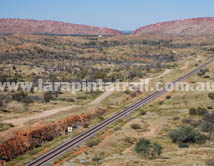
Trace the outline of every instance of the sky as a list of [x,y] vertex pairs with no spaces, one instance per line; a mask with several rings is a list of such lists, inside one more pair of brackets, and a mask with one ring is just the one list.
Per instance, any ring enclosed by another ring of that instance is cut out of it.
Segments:
[[98,26],[112,28],[120,30],[134,30],[142,26],[143,26],[159,22],[181,19],[199,17],[214,17],[214,9],[213,11],[214,4],[214,0],[0,0],[0,18],[18,18],[27,19],[50,20],[54,20],[67,22],[72,23]]

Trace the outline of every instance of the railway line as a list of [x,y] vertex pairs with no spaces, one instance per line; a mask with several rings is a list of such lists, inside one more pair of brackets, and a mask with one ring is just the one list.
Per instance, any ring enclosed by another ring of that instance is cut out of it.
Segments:
[[41,166],[55,159],[64,153],[76,147],[82,143],[95,135],[95,134],[104,129],[111,124],[119,119],[120,119],[135,111],[139,108],[147,104],[168,92],[167,88],[168,89],[171,86],[186,79],[190,77],[214,61],[214,59],[213,59],[209,61],[190,72],[179,78],[170,84],[169,83],[168,88],[166,86],[158,91],[137,102],[129,107],[116,114],[110,118],[105,120],[102,122],[93,127],[87,131],[83,133],[63,144],[45,154],[28,164],[25,166]]

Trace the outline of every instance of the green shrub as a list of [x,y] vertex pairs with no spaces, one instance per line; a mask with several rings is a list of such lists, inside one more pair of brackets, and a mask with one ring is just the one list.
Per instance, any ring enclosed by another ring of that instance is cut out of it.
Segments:
[[207,112],[207,110],[205,108],[199,107],[197,109],[197,114],[201,116],[206,114]]
[[180,143],[179,148],[189,148],[189,145],[187,144],[181,144]]
[[136,97],[137,96],[136,92],[132,92],[130,95],[132,96],[130,97]]
[[209,93],[208,96],[210,99],[214,99],[214,93]]
[[189,110],[189,114],[192,115],[197,115],[197,110],[194,108],[190,108]]
[[88,123],[84,123],[83,126],[84,128],[88,128],[89,126],[89,124]]
[[211,106],[207,106],[207,109],[213,109],[213,107]]
[[160,156],[162,152],[162,148],[163,149],[161,145],[157,143],[151,143],[150,141],[143,138],[141,138],[136,144],[135,148],[135,152],[136,152],[142,156],[148,158],[155,158]]
[[210,76],[208,75],[206,75],[202,78],[210,78]]
[[135,142],[135,138],[129,137],[128,136],[124,138],[123,141],[127,143],[132,144]]
[[97,162],[101,160],[101,158],[96,156],[92,158],[92,161]]
[[3,102],[4,101],[0,100],[0,108],[4,106]]
[[130,91],[127,90],[123,92],[126,94],[130,94]]
[[188,124],[192,123],[192,120],[190,119],[182,119],[182,122]]
[[88,147],[92,147],[98,145],[101,141],[98,139],[93,139],[95,140],[90,140],[87,144]]
[[159,105],[162,105],[164,102],[165,101],[159,101]]
[[88,98],[85,96],[79,96],[75,99],[80,100],[86,100]]
[[12,99],[17,101],[20,102],[24,99],[26,99],[27,95],[28,96],[25,92],[21,91],[19,92],[17,92],[12,95]]
[[206,139],[206,137],[192,127],[190,126],[184,126],[182,127],[181,127],[177,129],[173,130],[170,133],[169,131],[169,136],[174,143],[204,143]]
[[51,101],[50,100],[54,99],[53,98],[52,94],[49,92],[47,92],[43,94],[44,101],[47,103]]
[[141,110],[140,113],[140,115],[144,116],[144,114],[145,116],[147,112],[143,110]]
[[138,124],[132,124],[130,125],[132,129],[141,129],[141,126]]
[[121,127],[115,127],[114,130],[115,131],[121,130]]
[[177,117],[173,117],[173,120],[179,120],[180,118],[176,116]]
[[205,108],[199,107],[197,109],[193,108],[190,108],[189,110],[189,114],[192,115],[197,115],[201,116],[207,113],[207,109]]
[[76,101],[72,98],[70,98],[66,100],[68,101],[66,102],[74,102]]
[[197,121],[193,121],[191,124],[194,128],[199,127],[201,125],[201,121],[199,120]]

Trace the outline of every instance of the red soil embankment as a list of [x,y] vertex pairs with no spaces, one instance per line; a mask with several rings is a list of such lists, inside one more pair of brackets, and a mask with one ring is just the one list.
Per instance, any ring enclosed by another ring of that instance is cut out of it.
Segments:
[[89,114],[87,114],[73,115],[60,121],[52,123],[38,125],[38,126],[28,130],[24,130],[16,133],[14,137],[0,144],[0,166],[2,161],[9,161],[12,159],[16,158],[16,157],[25,153],[37,147],[41,146],[47,142],[52,140],[57,137],[62,135],[65,134],[67,127],[78,123],[83,123],[89,121],[94,117],[104,114],[107,111],[103,109],[98,109]]

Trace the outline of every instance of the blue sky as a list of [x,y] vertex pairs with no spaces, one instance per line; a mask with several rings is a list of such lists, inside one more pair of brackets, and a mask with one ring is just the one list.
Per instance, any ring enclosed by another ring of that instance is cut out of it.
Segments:
[[102,26],[123,30],[133,30],[142,26],[158,22],[179,19],[198,17],[214,17],[214,0],[0,0],[0,18],[19,18],[28,19],[51,20],[55,20],[62,21],[79,24],[85,24],[89,25]]

